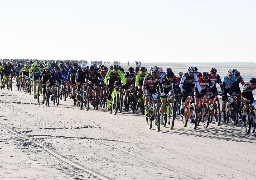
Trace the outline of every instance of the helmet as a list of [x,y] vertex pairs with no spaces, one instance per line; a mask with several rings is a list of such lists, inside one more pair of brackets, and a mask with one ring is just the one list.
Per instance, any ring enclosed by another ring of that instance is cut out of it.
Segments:
[[34,63],[33,61],[32,67],[34,67],[38,66],[38,64],[36,60]]
[[189,67],[188,70],[188,72],[193,73],[197,72],[198,68],[197,70],[197,67]]
[[180,72],[178,73],[181,78],[183,76],[183,72]]
[[163,71],[162,67],[158,67],[158,70],[161,74]]
[[153,68],[152,66],[150,70],[152,74],[152,72],[157,72],[158,71],[158,67],[157,66],[153,66]]
[[134,68],[132,67],[131,67],[127,70],[130,72],[134,72]]
[[64,64],[62,63],[60,63],[59,66],[59,68],[64,68]]
[[233,76],[233,70],[229,69],[227,75],[229,76]]
[[256,78],[252,77],[249,81],[249,83],[256,84]]
[[237,71],[237,69],[234,69],[232,70],[233,72],[234,75]]
[[145,67],[142,67],[141,66],[140,71],[145,72],[146,70],[146,68]]
[[75,62],[73,65],[73,68],[77,68],[78,66],[77,62],[76,64]]
[[93,65],[90,66],[90,71],[94,71],[95,70],[95,66]]
[[140,67],[136,66],[135,71],[136,72],[140,71]]
[[166,70],[167,74],[168,72],[172,72],[172,69],[171,68],[167,68]]
[[172,79],[174,77],[174,73],[172,71],[168,71],[167,74],[167,78],[171,77]]
[[45,70],[49,70],[50,68],[47,64],[44,68]]
[[101,70],[104,71],[108,71],[108,68],[105,66],[103,66]]
[[209,71],[215,74],[217,73],[217,72],[216,68],[213,68]]
[[204,79],[208,79],[209,77],[208,76],[208,72],[203,72],[202,78]]
[[240,73],[241,72],[238,71],[234,72],[234,75],[237,77],[241,76],[240,75]]
[[87,69],[87,66],[84,62],[81,66],[81,69]]
[[118,70],[119,69],[119,65],[115,64],[114,67],[115,70]]

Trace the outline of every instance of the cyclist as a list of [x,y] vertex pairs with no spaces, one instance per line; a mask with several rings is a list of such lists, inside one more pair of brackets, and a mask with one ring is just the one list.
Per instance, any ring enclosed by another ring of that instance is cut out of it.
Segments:
[[163,115],[166,108],[166,105],[167,97],[170,99],[167,99],[171,102],[173,102],[173,100],[175,92],[177,92],[177,89],[180,81],[179,80],[174,74],[171,68],[167,68],[166,71],[166,73],[162,73],[160,76],[159,84],[161,92],[160,94],[161,106],[160,112],[161,114],[161,123],[163,123],[162,118],[163,120]]
[[[40,86],[40,90],[41,88],[41,83],[37,82],[41,79],[41,69],[40,65],[36,62],[34,62],[31,67],[29,71],[30,76],[31,78],[34,82],[34,97],[36,100],[37,96],[36,87],[37,85]],[[38,83],[40,84],[37,84]]]
[[244,106],[243,109],[242,119],[245,125],[247,113],[248,111],[249,105],[253,104],[254,101],[253,92],[256,88],[256,78],[252,78],[248,81],[250,82],[243,85],[242,98],[243,98],[247,101],[246,102]]
[[76,76],[76,78],[77,90],[80,91],[81,85],[87,82],[89,73],[89,69],[88,71],[87,66],[84,62],[81,66],[81,69],[77,71]]
[[135,68],[131,67],[127,70],[129,71],[125,73],[126,83],[126,85],[124,87],[125,90],[124,101],[125,108],[128,113],[129,109],[129,102],[128,97],[129,99],[129,91],[131,84],[134,88],[135,83],[135,79],[136,75],[134,71],[134,69]]
[[216,68],[212,68],[210,71],[209,76],[209,78],[211,82],[211,88],[209,90],[212,94],[213,92],[213,96],[217,96],[218,94],[217,88],[216,86],[217,82],[219,84],[221,88],[223,87],[222,82],[220,77],[217,73],[217,72]]
[[[70,84],[72,88],[72,94],[71,98],[74,99],[75,99],[76,95],[75,91],[76,89],[75,90],[76,82],[76,76],[78,69],[78,65],[79,64],[75,63],[72,65],[74,66],[69,68],[68,77]],[[67,63],[66,66],[68,66]]]
[[43,99],[42,103],[44,103],[46,99],[46,95],[47,81],[48,83],[51,76],[50,67],[47,65],[46,65],[43,70],[42,73],[42,80],[41,78],[42,82],[43,94]]
[[19,75],[21,78],[21,83],[24,84],[25,82],[26,77],[29,78],[29,72],[30,68],[28,63],[26,63],[24,67],[20,70]]
[[232,95],[232,94],[236,94],[237,90],[235,89],[235,85],[233,85],[237,82],[237,78],[233,75],[233,70],[229,69],[226,77],[225,75],[223,78],[222,96],[222,111],[224,120],[226,120],[226,108],[227,98],[227,94]]
[[242,85],[242,87],[245,83],[242,76],[241,76],[239,71],[237,69],[233,69],[233,73],[237,80],[234,84],[234,86],[236,90],[237,94],[241,95],[241,90],[239,86],[240,83]]
[[13,68],[12,64],[9,62],[7,62],[7,63],[3,65],[3,69],[2,74],[3,74],[2,83],[2,88],[3,88],[5,87],[5,83],[7,86],[8,81],[7,83],[9,77],[11,77],[12,79]]
[[207,97],[210,88],[212,84],[211,85],[211,81],[210,81],[208,72],[203,72],[202,75],[203,76],[199,78],[199,82],[201,89],[201,93],[196,95],[201,101],[201,98],[205,96],[206,95]]
[[108,72],[104,80],[105,84],[109,87],[109,93],[107,103],[108,110],[110,110],[111,106],[111,98],[114,86],[114,84],[116,81],[123,85],[124,87],[126,84],[126,79],[123,73],[120,71],[119,67],[120,66],[116,64],[116,66],[115,64],[112,70],[111,67],[108,71]]
[[[49,80],[49,87],[51,90],[51,92],[55,92],[56,90],[54,85],[60,86],[61,84],[62,78],[62,74],[58,66],[56,65],[55,64],[54,70],[55,71],[51,73],[51,76]],[[53,100],[54,96],[51,96],[51,100]]]
[[[143,97],[142,97],[143,95],[142,90],[143,82],[145,77],[148,73],[147,74],[147,69],[145,67],[141,67],[139,72],[137,74],[135,78],[135,86],[137,98],[138,102],[143,110],[143,107],[144,109],[143,105],[144,101],[143,103]],[[143,112],[142,112],[143,114],[145,113]]]
[[201,87],[198,80],[197,71],[197,67],[189,67],[188,70],[188,72],[184,74],[181,80],[180,85],[180,89],[182,96],[181,113],[183,116],[184,114],[184,105],[185,101],[189,95],[192,95],[193,100],[194,100],[194,96],[195,86],[195,84],[199,93],[201,92]]
[[98,91],[99,79],[98,80],[99,75],[97,67],[95,65],[91,65],[89,71],[88,76],[89,92],[89,97],[92,98],[93,96],[93,86],[97,86],[96,87],[95,91]]
[[20,82],[19,81],[19,73],[22,68],[21,63],[18,63],[16,67],[15,66],[14,71],[16,78],[16,85],[18,86]]
[[[148,115],[149,106],[148,106],[150,99],[151,95],[157,93],[159,93],[159,74],[158,70],[159,70],[157,66],[153,66],[155,67],[151,67],[150,72],[150,74],[147,74],[144,79],[143,81],[143,85],[142,89],[144,93],[145,100],[144,103],[145,111],[145,115]],[[152,115],[151,120],[155,119],[154,118]]]
[[147,69],[145,67],[141,67],[139,72],[137,74],[135,80],[135,86],[137,89],[141,89],[143,84],[143,81],[145,77],[148,73],[147,74]]

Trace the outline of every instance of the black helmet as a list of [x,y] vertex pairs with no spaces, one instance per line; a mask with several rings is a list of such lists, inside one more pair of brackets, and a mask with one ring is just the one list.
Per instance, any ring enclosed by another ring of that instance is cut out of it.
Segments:
[[216,68],[213,68],[209,71],[215,74],[217,73],[217,72]]
[[167,71],[166,77],[169,78],[173,78],[174,77],[174,73],[171,71]]
[[249,82],[253,84],[256,84],[256,78],[252,77]]
[[169,72],[173,72],[171,68],[167,68],[166,72],[168,73]]
[[142,67],[141,66],[140,71],[145,72],[146,70],[146,68],[145,67]]
[[209,77],[208,76],[208,72],[203,72],[202,78],[204,79],[208,79]]
[[241,72],[238,71],[234,72],[234,75],[237,77],[241,76],[240,75],[240,73]]
[[134,68],[132,67],[131,67],[127,70],[130,72],[134,72]]
[[94,71],[95,70],[95,66],[93,65],[90,66],[90,71]]
[[234,76],[237,71],[237,69],[233,69],[233,71],[232,69]]
[[78,66],[77,62],[76,64],[75,62],[73,65],[73,68],[77,68]]
[[197,70],[197,67],[189,67],[188,70],[188,72],[193,73],[197,72],[198,68]]
[[115,64],[114,67],[115,70],[118,70],[119,69],[119,65]]
[[178,73],[181,78],[183,76],[183,72],[180,72]]

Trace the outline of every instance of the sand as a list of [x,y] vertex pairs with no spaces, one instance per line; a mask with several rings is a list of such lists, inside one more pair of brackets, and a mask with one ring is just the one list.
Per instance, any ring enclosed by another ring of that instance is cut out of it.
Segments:
[[[252,135],[246,135],[245,130],[241,125],[235,126],[224,124],[218,127],[214,124],[210,124],[206,130],[202,125],[195,131],[192,126],[184,127],[180,116],[175,123],[175,128],[171,131],[169,126],[161,128],[161,132],[156,132],[154,125],[152,130],[148,129],[145,119],[141,114],[121,113],[114,115],[102,110],[82,110],[73,106],[71,100],[61,101],[59,106],[54,106],[51,102],[50,107],[36,103],[32,96],[18,91],[14,87],[14,91],[0,90],[0,179],[128,179],[235,179],[256,179],[255,167],[256,163],[256,137]],[[198,64],[199,70],[206,71],[213,66],[217,68],[219,72],[224,74],[228,68],[236,68],[241,71],[241,75],[252,76],[255,72],[256,64],[252,63],[236,64],[213,64]],[[175,72],[186,69],[190,64],[176,64],[162,64],[166,67],[172,66]],[[148,63],[145,67],[151,67]]]

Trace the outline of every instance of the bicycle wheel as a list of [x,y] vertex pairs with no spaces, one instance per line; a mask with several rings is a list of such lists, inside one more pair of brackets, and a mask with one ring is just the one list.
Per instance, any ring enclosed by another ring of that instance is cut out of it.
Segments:
[[184,109],[185,112],[184,113],[185,122],[184,127],[187,127],[187,124],[190,117],[190,107],[188,106],[187,105]]
[[123,96],[119,91],[118,95],[119,93],[118,101],[119,99],[118,104],[119,107],[118,108],[120,113],[122,113],[123,103]]
[[176,112],[177,114],[176,109],[176,102],[175,100],[173,104],[172,102],[172,117],[171,130],[173,130],[176,117]]
[[206,126],[206,129],[209,125],[211,121],[210,111],[209,106],[205,105],[204,109],[204,113],[203,116],[204,120],[206,120],[205,128]]
[[221,118],[220,103],[218,99],[217,98],[216,104],[217,105],[213,107],[215,107],[214,113],[215,111],[215,120],[217,117],[217,125],[220,126]]
[[115,97],[116,101],[115,99],[115,110],[114,114],[116,115],[120,107],[120,97],[118,92]]
[[57,85],[56,96],[56,105],[58,106],[59,105],[60,95],[60,87],[61,86]]
[[46,90],[46,106],[49,106],[50,93],[49,90]]
[[37,99],[38,104],[40,104],[40,86],[38,84],[37,89],[37,93],[36,91]]
[[[157,129],[156,129],[158,133],[160,130],[160,125],[161,127],[160,120],[160,116],[161,116],[159,112],[159,108],[160,107],[156,107],[155,114],[155,119],[156,117],[155,121],[157,122]],[[158,104],[156,105],[158,106]]]
[[131,109],[134,114],[137,108],[137,101],[135,95],[134,97],[134,93],[130,98],[131,99],[130,102]]
[[89,88],[87,85],[86,96],[86,109],[88,112],[89,108],[90,99],[89,94]]
[[196,129],[198,127],[199,123],[198,110],[196,109],[194,104],[191,105],[191,111],[190,109],[191,113],[191,120],[194,121],[194,129]]

